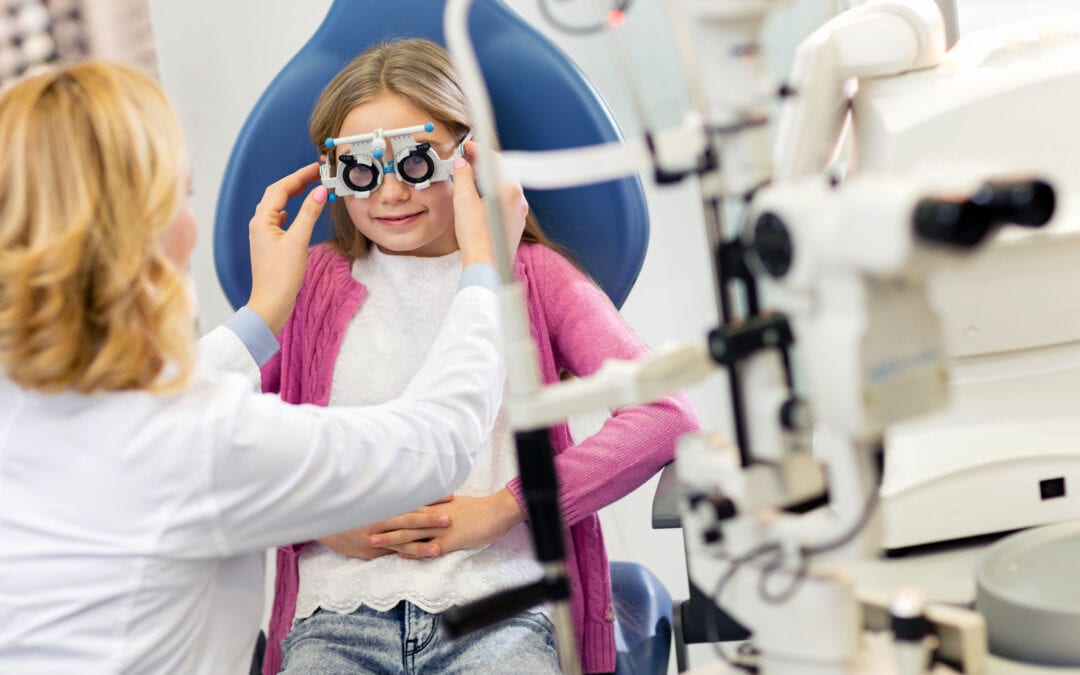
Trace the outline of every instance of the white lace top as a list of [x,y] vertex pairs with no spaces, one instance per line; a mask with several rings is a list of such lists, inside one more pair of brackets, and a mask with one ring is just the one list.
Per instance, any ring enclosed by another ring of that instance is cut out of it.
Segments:
[[[420,366],[431,345],[462,275],[460,251],[438,258],[386,255],[373,246],[370,252],[354,261],[351,274],[368,288],[362,303],[346,330],[334,371],[329,405],[356,405],[380,403],[399,397]],[[343,614],[354,612],[362,604],[385,612],[404,599],[432,613],[481,598],[493,592],[539,579],[543,572],[533,556],[529,530],[523,523],[487,547],[418,560],[407,560],[391,554],[368,561],[342,556],[316,543],[307,546],[299,558],[299,590],[296,619],[308,617],[318,608]],[[498,491],[518,472],[505,412],[501,410],[488,444],[480,450],[474,470],[456,495],[484,496]]]

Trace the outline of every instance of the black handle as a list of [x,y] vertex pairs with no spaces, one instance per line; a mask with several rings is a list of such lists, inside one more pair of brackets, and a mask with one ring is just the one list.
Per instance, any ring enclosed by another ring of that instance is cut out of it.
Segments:
[[454,607],[442,613],[440,621],[448,635],[453,638],[457,638],[516,615],[543,602],[566,599],[569,595],[568,586],[565,576],[556,578],[546,578],[532,584],[492,595],[464,606]]
[[522,492],[525,500],[537,559],[542,563],[564,561],[563,527],[560,508],[558,482],[548,428],[529,431],[518,431],[515,435]]

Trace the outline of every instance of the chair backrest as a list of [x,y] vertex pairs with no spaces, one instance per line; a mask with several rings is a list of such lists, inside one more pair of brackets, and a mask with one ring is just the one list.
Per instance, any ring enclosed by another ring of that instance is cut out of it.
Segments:
[[[227,297],[235,308],[247,301],[251,285],[247,222],[267,185],[318,156],[308,138],[307,125],[314,104],[325,85],[352,58],[373,44],[400,37],[423,37],[445,45],[442,26],[443,0],[335,0],[316,33],[272,81],[245,123],[230,156],[219,197],[214,227],[214,250],[217,273]],[[540,150],[572,147],[617,140],[621,135],[604,102],[576,66],[535,30],[497,0],[476,0],[470,15],[470,27],[496,116],[500,140],[506,149]],[[599,184],[551,191],[526,191],[531,208],[549,237],[568,248],[618,307],[624,301],[643,263],[648,237],[648,222],[643,190],[637,177]],[[313,236],[313,243],[329,238],[329,224],[325,212]],[[301,198],[295,198],[286,210],[296,214]]]

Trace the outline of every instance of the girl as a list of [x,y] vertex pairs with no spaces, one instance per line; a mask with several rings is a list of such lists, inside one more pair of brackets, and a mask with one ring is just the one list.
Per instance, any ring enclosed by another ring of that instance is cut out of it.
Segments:
[[[542,610],[528,614],[452,643],[436,631],[440,611],[541,576],[533,558],[510,432],[501,415],[472,475],[451,498],[370,527],[279,550],[277,589],[263,673],[344,672],[558,672],[550,625]],[[395,398],[431,344],[432,327],[445,312],[460,266],[450,182],[434,182],[420,190],[389,174],[365,197],[347,196],[332,204],[333,241],[311,249],[311,261],[293,314],[281,336],[282,350],[263,370],[263,387],[291,402],[331,406]],[[676,438],[696,428],[696,418],[684,394],[669,395],[652,404],[617,409],[598,434],[575,445],[563,424],[553,434],[568,540],[573,613],[585,671],[611,672],[615,664],[612,603],[607,562],[596,511],[634,490],[673,458]],[[327,85],[313,111],[309,135],[321,149],[325,139],[434,123],[434,131],[415,133],[416,143],[427,143],[446,159],[470,131],[471,114],[444,50],[429,41],[409,39],[376,46],[354,59]],[[545,380],[551,384],[563,373],[588,376],[609,359],[636,359],[647,352],[602,292],[558,252],[530,220],[514,268],[526,289],[533,334],[539,346]],[[368,152],[366,148],[329,148],[329,166],[336,166],[337,153]],[[394,160],[399,172],[406,157],[394,157],[391,137],[383,161]],[[354,187],[368,185],[367,173],[350,181]]]
[[[270,546],[335,532],[422,505],[458,486],[471,469],[473,449],[486,437],[500,404],[503,375],[497,354],[497,315],[494,293],[470,282],[451,300],[445,331],[400,401],[375,409],[297,407],[254,393],[252,379],[194,368],[193,313],[183,276],[194,243],[195,225],[185,197],[189,180],[178,126],[162,92],[149,77],[127,67],[100,63],[74,66],[21,81],[0,96],[0,338],[0,661],[7,672],[247,672],[263,605],[263,551]],[[254,287],[251,305],[229,322],[238,330],[280,328],[289,314],[303,273],[311,229],[327,195],[321,187],[308,197],[289,232],[281,231],[283,204],[318,175],[314,163],[269,188],[251,223]],[[453,200],[463,263],[490,263],[490,245],[468,166],[459,168]],[[257,364],[229,330],[221,327],[204,340],[217,366],[258,374]],[[470,266],[462,277],[484,275],[482,264]]]

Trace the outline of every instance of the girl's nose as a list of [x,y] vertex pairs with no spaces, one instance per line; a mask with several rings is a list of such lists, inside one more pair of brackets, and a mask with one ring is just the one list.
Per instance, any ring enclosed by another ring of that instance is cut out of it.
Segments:
[[407,186],[394,175],[386,174],[383,179],[382,184],[377,191],[379,198],[385,201],[394,203],[404,201],[409,198],[409,192],[410,188]]

